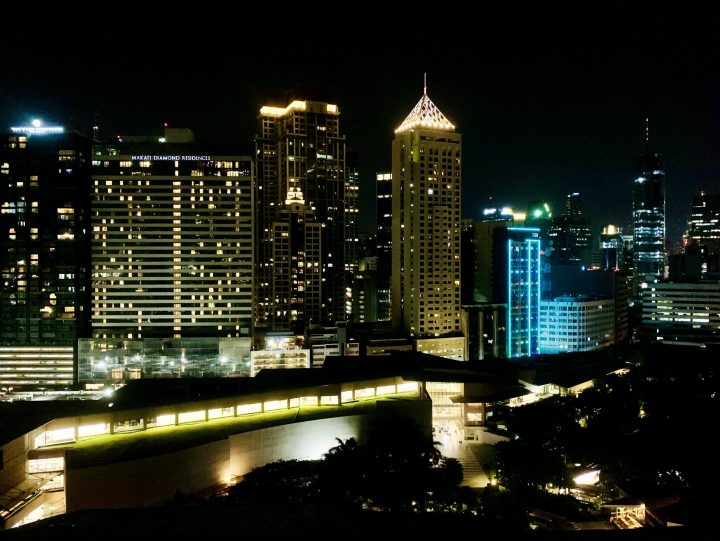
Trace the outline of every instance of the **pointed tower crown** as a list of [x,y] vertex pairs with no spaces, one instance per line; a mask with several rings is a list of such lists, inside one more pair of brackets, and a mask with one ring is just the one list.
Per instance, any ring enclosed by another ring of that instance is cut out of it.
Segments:
[[426,92],[425,92],[419,101],[402,123],[395,131],[395,133],[401,133],[418,127],[446,131],[454,131],[455,127],[443,114],[430,99]]

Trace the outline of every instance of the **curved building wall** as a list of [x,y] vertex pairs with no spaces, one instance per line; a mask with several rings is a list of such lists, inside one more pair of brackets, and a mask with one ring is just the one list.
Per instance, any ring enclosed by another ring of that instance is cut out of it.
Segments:
[[386,402],[373,414],[352,415],[314,420],[266,428],[231,436],[223,440],[176,452],[135,460],[82,468],[73,467],[73,452],[66,453],[65,486],[67,512],[93,508],[137,507],[157,504],[172,498],[176,492],[190,493],[229,482],[235,476],[242,476],[253,469],[278,460],[316,460],[338,443],[336,438],[345,439],[352,437],[364,442],[369,423],[378,416],[398,415],[411,417],[429,437],[430,433],[431,407],[430,401]]

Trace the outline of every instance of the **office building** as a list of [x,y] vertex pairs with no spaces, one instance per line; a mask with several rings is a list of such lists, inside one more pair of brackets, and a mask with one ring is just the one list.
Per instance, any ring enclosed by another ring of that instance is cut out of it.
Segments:
[[502,227],[494,229],[493,248],[495,262],[494,275],[494,302],[507,304],[506,347],[506,354],[508,358],[536,355],[539,351],[539,313],[541,293],[541,229],[534,227]]
[[464,322],[463,334],[467,337],[468,347],[468,360],[479,360],[501,358],[505,358],[507,341],[506,333],[507,315],[507,304],[478,303],[469,305],[463,305]]
[[642,290],[642,321],[643,335],[647,340],[673,344],[692,344],[697,345],[720,344],[720,283],[654,283]]
[[706,247],[706,254],[709,256],[720,254],[720,193],[709,193],[702,191],[692,197],[692,210],[689,225],[688,241],[693,244],[702,245]]
[[516,213],[509,207],[496,208],[491,207],[483,209],[482,218],[474,224],[474,242],[476,259],[475,260],[474,298],[475,302],[492,302],[494,287],[493,281],[494,273],[493,269],[494,263],[493,232],[496,227],[508,227],[514,225]]
[[353,259],[357,236],[356,225],[357,175],[350,171],[346,158],[346,140],[340,129],[340,111],[337,105],[322,101],[296,99],[265,105],[260,110],[258,135],[256,139],[257,171],[257,280],[254,323],[257,328],[302,333],[308,326],[346,320],[351,296]]
[[662,167],[659,154],[649,152],[639,156],[637,160],[638,175],[634,182],[633,193],[633,257],[635,284],[635,293],[643,282],[654,282],[663,278],[665,273],[665,173]]
[[580,194],[576,192],[567,195],[564,212],[552,219],[552,224],[548,231],[549,246],[551,253],[551,263],[567,263],[590,267],[592,262],[591,237],[590,222],[582,215],[582,200]]
[[619,342],[626,338],[628,333],[628,320],[629,310],[628,299],[631,289],[631,277],[623,273],[612,270],[601,270],[597,269],[589,270],[570,265],[552,265],[550,276],[548,293],[543,298],[551,299],[561,297],[602,300],[607,301],[603,306],[613,305],[615,312],[614,317],[615,333],[614,342]]
[[624,270],[623,264],[624,260],[625,245],[621,228],[612,224],[608,224],[603,226],[600,238],[601,263],[600,268],[603,270],[610,270],[617,271]]
[[37,120],[30,126],[19,126],[0,136],[0,234],[3,240],[0,255],[0,387],[7,388],[71,386],[76,379],[77,338],[89,335],[90,299],[90,270],[89,243],[90,139],[76,133],[68,133],[60,126],[45,126]]
[[615,301],[611,299],[597,299],[580,296],[565,296],[541,300],[540,305],[539,334],[539,354],[590,351],[607,347],[615,343],[616,338],[615,321]]
[[81,345],[86,354],[80,361],[84,373],[93,373],[93,380],[102,380],[100,373],[121,375],[122,369],[135,365],[146,375],[162,374],[163,370],[150,368],[154,362],[167,369],[171,362],[187,368],[181,375],[236,375],[244,359],[246,370],[251,346],[254,236],[254,167],[252,159],[232,149],[220,149],[194,144],[192,132],[184,129],[166,129],[164,137],[126,137],[94,147],[92,161],[92,255],[93,289],[92,342]]
[[[359,261],[357,270],[354,274],[353,282],[352,301],[352,322],[361,323],[378,321],[378,307],[380,304],[378,301],[379,289],[377,284],[381,279],[377,269],[378,257],[365,257]],[[389,276],[385,275],[383,279],[389,283]]]

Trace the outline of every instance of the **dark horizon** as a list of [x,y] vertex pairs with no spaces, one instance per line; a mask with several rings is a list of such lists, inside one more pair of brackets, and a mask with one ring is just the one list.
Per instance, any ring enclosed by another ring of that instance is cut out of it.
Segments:
[[[342,43],[292,45],[282,40],[262,48],[249,46],[252,40],[237,42],[219,31],[199,30],[192,40],[178,40],[157,48],[128,40],[106,50],[85,45],[84,36],[47,29],[64,42],[58,50],[27,40],[9,39],[2,54],[7,76],[0,80],[0,130],[36,117],[87,130],[97,117],[102,139],[116,134],[161,133],[163,123],[192,129],[199,138],[225,143],[249,143],[255,134],[259,107],[275,92],[286,92],[300,86],[325,90],[341,112],[341,129],[358,158],[361,180],[361,225],[363,230],[374,230],[374,173],[389,169],[392,133],[422,95],[423,74],[428,73],[428,95],[463,136],[463,216],[475,218],[491,196],[496,204],[522,208],[531,200],[549,201],[558,215],[565,195],[580,191],[595,234],[605,222],[629,226],[636,156],[646,151],[645,118],[650,117],[650,150],[660,153],[667,173],[667,240],[676,243],[685,226],[693,194],[701,189],[720,193],[720,160],[717,148],[720,138],[720,72],[711,68],[719,64],[720,49],[712,23],[697,17],[648,10],[638,13],[609,10],[571,25],[545,12],[525,20],[490,13],[473,28],[462,26],[444,42],[416,40],[411,47],[399,37],[347,32]],[[87,58],[79,59],[73,52],[87,46]],[[109,29],[108,37],[122,35]]]

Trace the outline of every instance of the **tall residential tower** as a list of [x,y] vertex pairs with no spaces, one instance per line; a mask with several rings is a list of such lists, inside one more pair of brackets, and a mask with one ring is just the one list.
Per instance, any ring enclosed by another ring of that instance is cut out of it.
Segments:
[[74,383],[74,361],[77,339],[89,333],[90,294],[89,289],[89,242],[90,140],[76,133],[65,133],[62,127],[46,126],[35,120],[32,126],[11,128],[11,133],[0,136],[0,234],[2,238],[0,261],[2,276],[0,283],[0,387],[66,386]]
[[92,158],[92,199],[93,339],[80,343],[80,381],[112,381],[142,377],[213,376],[236,375],[248,370],[252,326],[254,185],[253,160],[233,148],[216,148],[194,143],[190,129],[166,129],[164,137],[126,137],[112,143],[95,145]]
[[258,175],[257,190],[257,281],[255,293],[255,326],[262,329],[302,333],[311,324],[332,323],[345,320],[354,263],[352,259],[357,241],[356,220],[357,176],[349,172],[346,156],[346,141],[340,130],[338,106],[327,102],[296,99],[282,104],[262,106],[259,117],[259,132],[256,141]]
[[392,317],[394,326],[405,330],[415,337],[436,337],[459,332],[461,295],[460,284],[461,218],[461,136],[430,99],[425,91],[419,102],[396,130],[392,148],[392,245],[393,249],[392,280]]

